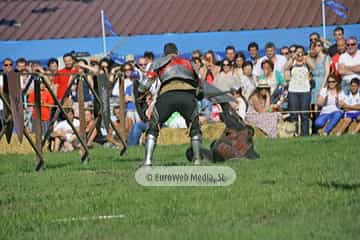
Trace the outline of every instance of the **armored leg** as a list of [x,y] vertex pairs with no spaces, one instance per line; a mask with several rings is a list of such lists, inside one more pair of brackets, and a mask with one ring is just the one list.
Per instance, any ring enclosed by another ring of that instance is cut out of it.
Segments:
[[145,149],[144,166],[151,166],[152,164],[152,158],[154,150],[156,146],[156,142],[157,138],[154,135],[148,134],[146,140],[145,145]]
[[193,161],[195,165],[200,165],[201,163],[201,155],[200,151],[201,147],[201,137],[200,135],[196,135],[191,137],[191,145],[193,152]]

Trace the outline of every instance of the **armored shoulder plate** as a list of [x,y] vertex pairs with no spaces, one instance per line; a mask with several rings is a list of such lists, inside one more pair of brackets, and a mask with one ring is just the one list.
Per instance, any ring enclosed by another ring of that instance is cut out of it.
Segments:
[[168,63],[169,63],[172,57],[168,55],[169,56],[160,57],[162,58],[155,59],[150,68],[150,70],[155,71],[159,70],[160,68],[164,66]]

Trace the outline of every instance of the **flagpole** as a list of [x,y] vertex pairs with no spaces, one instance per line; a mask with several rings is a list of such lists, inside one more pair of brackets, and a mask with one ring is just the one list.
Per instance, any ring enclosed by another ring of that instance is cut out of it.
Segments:
[[326,39],[326,20],[325,5],[325,0],[322,0],[322,17],[323,33],[323,38]]
[[102,32],[103,46],[103,50],[105,57],[106,55],[106,35],[104,21],[104,12],[105,11],[101,10],[101,16]]

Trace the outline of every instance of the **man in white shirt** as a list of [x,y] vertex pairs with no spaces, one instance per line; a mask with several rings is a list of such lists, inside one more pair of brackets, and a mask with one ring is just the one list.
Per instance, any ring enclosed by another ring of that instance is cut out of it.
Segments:
[[263,72],[261,68],[261,63],[265,60],[269,59],[270,60],[274,63],[274,70],[277,70],[283,74],[284,74],[284,67],[287,60],[284,56],[276,54],[276,48],[274,44],[275,43],[270,42],[265,45],[266,56],[263,57],[258,60],[257,63],[254,68],[254,72],[253,72],[256,77],[259,77]]
[[[13,62],[11,59],[7,58],[3,60],[2,65],[2,69],[3,74],[2,74],[0,74],[0,94],[3,94],[4,88],[4,74],[5,74],[13,70]],[[4,115],[4,105],[1,99],[0,100],[0,130],[2,129],[4,124],[3,120],[5,116]]]
[[358,122],[357,127],[350,133],[354,134],[357,133],[360,129],[360,89],[359,91],[360,80],[357,78],[353,78],[350,83],[350,93],[344,97],[343,101],[340,101],[340,106],[346,111],[345,114],[343,122],[337,133],[338,136],[342,134],[350,125],[353,121],[357,121]]
[[358,41],[356,37],[350,37],[346,42],[347,47],[347,51],[343,54],[340,56],[338,64],[338,70],[342,77],[342,88],[345,93],[349,93],[350,87],[350,81],[354,78],[360,78],[360,52],[358,49]]

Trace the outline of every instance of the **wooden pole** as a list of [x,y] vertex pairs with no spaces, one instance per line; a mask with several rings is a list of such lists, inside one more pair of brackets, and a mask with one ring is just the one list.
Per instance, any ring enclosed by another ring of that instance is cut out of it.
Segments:
[[120,127],[119,131],[122,137],[126,136],[125,135],[125,109],[126,107],[125,102],[125,98],[124,85],[125,79],[124,79],[119,76],[118,78],[119,84],[119,98],[120,116]]
[[[85,118],[84,105],[84,101],[83,80],[84,76],[80,75],[78,79],[77,92],[77,97],[79,110],[80,128],[80,136],[82,140],[85,144],[85,146],[87,142],[86,135],[86,129],[85,131],[86,125]],[[81,146],[80,151],[82,157],[85,153],[85,150],[83,146]]]
[[41,96],[40,83],[40,79],[38,76],[34,82],[35,98],[35,117],[34,121],[35,129],[35,134],[36,148],[38,153],[37,156],[37,160],[39,166],[41,164],[39,163],[43,160],[40,158],[39,159],[39,153],[41,156],[42,154],[42,138],[41,119]]

